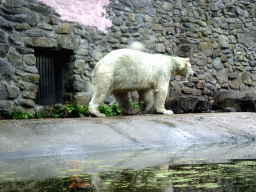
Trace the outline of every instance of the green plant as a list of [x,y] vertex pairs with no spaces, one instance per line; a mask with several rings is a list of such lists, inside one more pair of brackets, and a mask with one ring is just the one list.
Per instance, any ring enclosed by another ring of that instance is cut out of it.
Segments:
[[103,113],[107,116],[118,116],[122,114],[122,112],[120,108],[120,106],[115,103],[114,103],[112,107],[108,107],[107,105],[103,103],[100,107],[99,109],[101,113]]
[[57,118],[66,117],[66,114],[65,107],[61,107],[60,109],[54,109],[52,115],[53,118]]
[[137,109],[141,109],[138,102],[134,103],[133,104],[130,100],[131,107],[134,109],[139,108]]
[[181,111],[179,112],[182,114],[185,112]]
[[203,119],[203,116],[200,116],[200,119]]
[[[88,106],[84,107],[83,105],[76,106],[74,102],[67,102],[65,106],[60,108],[61,109],[54,109],[53,114],[52,112],[52,117],[56,118],[75,117],[84,117],[89,115],[88,110]],[[101,113],[103,113],[107,116],[117,116],[122,115],[122,110],[121,112],[120,106],[115,103],[114,103],[112,107],[110,107],[103,103],[100,107],[99,109]],[[136,103],[134,103],[130,102],[131,105],[133,109],[139,108],[140,109],[138,102]]]
[[85,117],[85,114],[87,117],[89,113],[88,112],[88,106],[84,107],[83,105],[79,105],[78,107],[77,105],[75,109],[80,117]]
[[27,112],[23,113],[19,110],[15,109],[11,112],[11,116],[15,119],[27,119],[32,118],[32,117],[31,113]]
[[74,117],[83,117],[88,116],[88,106],[86,107],[82,106],[84,105],[75,106],[77,105],[73,102],[67,102],[65,106],[60,108],[61,109],[54,109],[53,114],[52,112],[52,117],[57,118]]
[[35,118],[42,118],[44,116],[40,113],[35,113]]

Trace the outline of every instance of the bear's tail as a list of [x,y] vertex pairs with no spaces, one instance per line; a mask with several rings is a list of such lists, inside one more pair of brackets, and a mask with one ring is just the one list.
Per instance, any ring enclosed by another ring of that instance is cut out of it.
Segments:
[[146,50],[145,46],[141,43],[136,41],[131,42],[128,46],[129,49],[137,50],[138,51],[142,51],[142,52]]
[[94,69],[91,74],[90,76],[89,89],[90,98],[92,98],[93,95],[96,89],[96,86],[94,78],[95,74],[94,76],[95,70],[96,69]]
[[89,91],[90,97],[91,99],[94,93],[95,93],[96,87],[96,86],[93,80],[89,82]]

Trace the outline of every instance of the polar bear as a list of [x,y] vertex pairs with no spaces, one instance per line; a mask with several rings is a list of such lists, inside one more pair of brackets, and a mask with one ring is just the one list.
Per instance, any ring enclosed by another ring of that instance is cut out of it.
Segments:
[[[89,113],[98,117],[106,117],[105,114],[100,113],[99,108],[109,94],[112,93],[115,97],[120,106],[120,107],[124,114],[129,114],[131,115],[136,114],[140,111],[133,109],[130,105],[128,97],[128,92],[134,91],[138,91],[139,97],[143,101],[145,106],[143,110],[144,113],[148,112],[153,106],[157,113],[168,114],[173,114],[172,110],[166,110],[164,106],[168,91],[170,76],[180,75],[186,78],[186,79],[193,74],[189,60],[189,58],[183,58],[157,54],[150,54],[136,50],[125,48],[127,49],[120,49],[112,51],[100,60],[96,65],[92,74],[93,79],[95,82],[95,90],[92,98],[89,104]],[[141,45],[137,42],[133,44],[141,50],[145,48]],[[154,94],[151,93],[153,89]]]

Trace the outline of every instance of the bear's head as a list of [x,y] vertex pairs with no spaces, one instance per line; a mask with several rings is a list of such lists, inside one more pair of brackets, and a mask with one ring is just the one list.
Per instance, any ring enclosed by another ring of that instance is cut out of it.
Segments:
[[195,75],[194,74],[194,73],[191,67],[191,64],[189,62],[189,58],[180,58],[178,64],[178,68],[175,75],[179,75],[185,77],[186,79],[187,82],[187,78]]

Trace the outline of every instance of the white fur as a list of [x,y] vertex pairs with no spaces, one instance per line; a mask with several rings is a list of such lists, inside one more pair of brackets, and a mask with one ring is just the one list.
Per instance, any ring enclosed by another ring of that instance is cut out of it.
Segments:
[[[131,108],[128,98],[128,92],[133,91],[138,91],[140,98],[144,101],[145,107],[144,111],[147,112],[154,106],[154,107],[158,113],[169,114],[173,114],[172,110],[166,110],[164,106],[167,95],[169,84],[170,75],[180,75],[187,77],[192,72],[188,57],[187,59],[178,57],[174,57],[158,54],[150,54],[139,51],[128,49],[121,49],[113,51],[100,60],[96,65],[93,72],[94,80],[96,85],[94,94],[89,104],[89,112],[99,117],[105,117],[105,115],[99,112],[99,107],[103,102],[109,93],[113,93],[122,110],[126,114],[136,114],[138,111]],[[152,89],[154,92],[154,97],[152,94]]]
[[131,49],[139,51],[145,51],[146,48],[145,47],[143,44],[136,41],[131,43],[128,45],[129,50],[130,49]]

